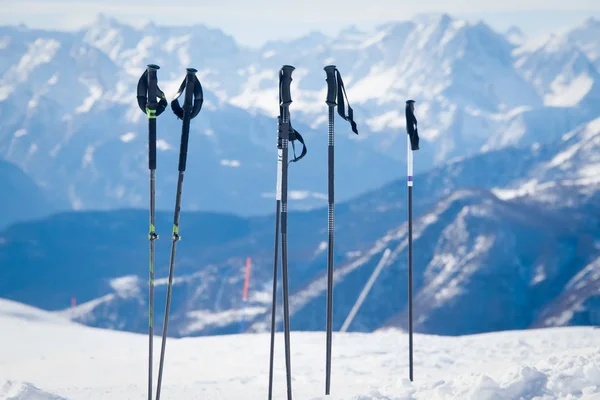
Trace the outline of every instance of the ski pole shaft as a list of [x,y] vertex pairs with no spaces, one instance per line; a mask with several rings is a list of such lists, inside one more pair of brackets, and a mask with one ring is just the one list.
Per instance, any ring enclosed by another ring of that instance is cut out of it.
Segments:
[[407,182],[408,188],[408,267],[408,284],[409,306],[409,377],[410,381],[413,381],[413,270],[412,231],[412,211],[413,165],[413,160],[410,139],[407,135],[408,156],[407,154],[408,170]]
[[275,221],[275,236],[274,251],[273,274],[272,306],[271,315],[270,349],[269,374],[268,400],[272,400],[273,379],[274,363],[274,341],[276,314],[277,292],[277,279],[278,265],[279,257],[278,259],[279,238],[280,216],[281,203],[280,194],[281,158],[278,156],[278,170],[277,193]]
[[326,316],[326,376],[325,391],[326,395],[330,395],[331,377],[332,338],[333,324],[333,305],[334,239],[335,226],[334,205],[334,120],[334,111],[336,104],[336,66],[332,65],[325,67],[327,87],[328,87],[326,101],[328,108],[328,246],[327,269],[327,293]]
[[[153,327],[154,305],[154,267],[155,241],[158,237],[155,231],[155,181],[156,159],[156,119],[164,110],[166,106],[166,101],[158,86],[157,72],[160,67],[154,64],[148,64],[146,70],[138,82],[137,91],[138,104],[140,108],[148,117],[148,167],[150,171],[150,186],[149,207],[150,217],[148,237],[150,241],[149,264],[149,288],[148,341],[148,400],[152,400],[153,352]],[[160,97],[160,102],[156,100]]]
[[282,251],[282,284],[284,316],[284,326],[285,348],[286,370],[287,392],[288,400],[292,400],[291,369],[290,320],[289,309],[288,259],[287,248],[287,202],[288,180],[288,145],[290,134],[290,127],[289,106],[292,102],[290,90],[292,79],[292,73],[295,68],[291,66],[287,65],[282,67],[281,100],[282,115],[280,133],[282,152],[281,217]]
[[194,107],[193,103],[195,90],[195,85],[198,81],[195,75],[197,71],[192,68],[188,68],[185,81],[185,92],[182,119],[182,128],[180,148],[179,169],[173,226],[169,273],[163,330],[157,387],[157,393],[156,400],[160,400],[165,353],[168,328],[169,314],[172,295],[172,286],[174,274],[176,251],[176,244],[180,240],[179,231],[182,192],[187,156],[190,122],[194,116],[192,111]]
[[411,132],[416,132],[415,120],[413,112],[413,105],[414,101],[410,100],[407,103],[406,115],[407,119],[407,176],[408,202],[408,282],[409,334],[409,379],[413,382],[413,254],[412,243],[413,239],[412,234],[412,219],[413,215],[412,206],[413,172],[413,150],[411,138]]
[[149,234],[150,246],[149,299],[149,335],[148,388],[148,399],[152,400],[153,354],[153,325],[154,303],[154,263],[155,245],[154,241],[157,237],[155,231],[155,180],[156,158],[156,112],[157,104],[156,100],[157,94],[157,86],[158,82],[157,75],[158,66],[154,65],[148,65],[148,98],[147,111],[149,127],[149,135],[148,158],[150,173],[150,230]]
[[339,332],[346,332],[356,315],[363,303],[371,289],[378,277],[381,271],[386,264],[391,252],[390,248],[386,248],[378,264],[365,285],[356,302],[348,315],[341,328]]

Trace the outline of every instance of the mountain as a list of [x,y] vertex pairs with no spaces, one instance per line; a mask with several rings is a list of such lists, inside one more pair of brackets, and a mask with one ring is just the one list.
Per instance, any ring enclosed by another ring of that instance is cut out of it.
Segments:
[[58,199],[52,198],[51,194],[37,186],[26,174],[15,165],[0,159],[0,186],[3,194],[0,198],[0,229],[3,229],[16,222],[36,219],[48,216],[59,208],[62,203]]
[[[501,149],[456,160],[415,177],[415,243],[415,309],[418,313],[417,331],[438,334],[460,334],[539,326],[540,317],[551,325],[594,324],[596,293],[585,290],[575,292],[581,297],[572,297],[570,291],[584,283],[593,289],[595,260],[600,254],[600,208],[600,179],[600,118],[564,134],[562,138],[549,143]],[[1,234],[0,263],[10,266],[0,287],[0,296],[53,310],[88,325],[143,332],[147,325],[147,239],[140,229],[147,224],[147,210],[122,210],[107,212],[62,213],[42,221],[17,224]],[[238,333],[243,319],[247,331],[263,331],[269,327],[272,275],[273,217],[242,217],[225,214],[183,212],[180,233],[184,237],[178,248],[169,333],[175,336]],[[397,181],[336,206],[336,240],[335,329],[339,328],[386,247],[393,253],[350,329],[368,331],[391,325],[402,326],[406,309],[406,183]],[[305,330],[324,329],[326,242],[326,209],[289,213],[290,303],[293,329]],[[157,242],[155,327],[160,328],[166,291],[167,259],[170,243],[166,234],[171,227],[172,213],[160,212],[157,216],[157,231],[163,235]],[[252,259],[249,303],[243,304],[241,297],[246,259],[249,255]],[[584,304],[572,318],[552,319],[551,315]],[[77,298],[78,306],[68,308],[71,297]]]
[[596,67],[600,67],[600,44],[598,41],[598,36],[600,33],[600,21],[592,17],[586,19],[583,23],[578,26],[574,27],[565,33],[568,39],[573,43],[574,43],[585,52],[589,59],[595,63]]
[[504,32],[504,36],[506,36],[509,42],[515,45],[520,45],[524,43],[527,39],[526,35],[523,32],[519,27],[513,25],[508,29]]
[[[336,199],[346,200],[398,178],[398,169],[405,157],[403,104],[407,98],[415,98],[423,143],[414,170],[424,172],[453,159],[518,144],[533,144],[553,141],[569,130],[598,116],[598,71],[592,48],[594,19],[558,38],[541,43],[509,40],[509,36],[495,32],[484,23],[470,23],[444,14],[422,15],[407,22],[390,22],[368,31],[353,26],[332,37],[316,32],[292,40],[267,42],[259,49],[245,48],[224,32],[203,26],[169,27],[151,23],[137,29],[101,15],[93,24],[77,32],[40,31],[23,27],[0,27],[0,156],[18,165],[41,186],[51,186],[77,210],[145,207],[147,202],[146,121],[135,100],[135,86],[147,62],[160,64],[159,85],[171,97],[184,77],[184,67],[196,66],[206,95],[203,110],[192,123],[183,209],[233,213],[248,216],[272,213],[275,181],[275,131],[277,107],[277,72],[283,63],[295,65],[291,111],[293,126],[303,134],[308,144],[308,156],[290,169],[291,209],[312,209],[326,204],[326,118],[324,66],[333,62],[340,68],[361,134],[353,135],[344,121],[337,117],[336,148]],[[173,205],[180,123],[168,109],[158,120],[157,207],[169,211]]]

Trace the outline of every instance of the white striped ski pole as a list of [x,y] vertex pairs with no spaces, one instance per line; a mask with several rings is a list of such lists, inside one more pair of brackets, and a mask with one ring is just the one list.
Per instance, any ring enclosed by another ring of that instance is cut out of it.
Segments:
[[378,277],[381,271],[386,264],[391,252],[392,251],[387,247],[373,272],[365,285],[353,307],[348,315],[341,328],[339,332],[346,332],[352,322],[367,296]]

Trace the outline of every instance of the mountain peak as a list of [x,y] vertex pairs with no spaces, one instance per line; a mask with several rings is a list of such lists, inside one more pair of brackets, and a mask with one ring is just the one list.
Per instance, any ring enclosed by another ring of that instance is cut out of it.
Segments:
[[508,39],[508,41],[516,45],[519,45],[525,42],[526,38],[526,36],[520,28],[514,25],[512,25],[504,32],[504,36]]
[[108,15],[104,13],[98,13],[93,23],[91,24],[94,26],[99,26],[107,28],[112,27],[117,27],[125,25],[118,21],[115,17]]
[[447,13],[437,12],[433,12],[429,13],[420,13],[416,15],[412,20],[419,23],[428,24],[433,24],[446,25],[450,23],[456,19]]
[[588,29],[592,28],[596,29],[600,28],[600,20],[597,19],[593,17],[589,17],[585,19],[582,25],[582,28]]
[[552,33],[523,43],[521,47],[515,51],[515,55],[519,55],[523,53],[543,52],[548,54],[555,53],[564,52],[568,50],[573,50],[574,46],[570,44],[565,36]]

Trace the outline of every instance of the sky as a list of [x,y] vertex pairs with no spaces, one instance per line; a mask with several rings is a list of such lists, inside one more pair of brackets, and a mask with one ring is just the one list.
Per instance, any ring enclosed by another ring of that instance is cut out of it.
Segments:
[[588,17],[600,18],[600,0],[505,0],[501,1],[479,0],[313,0],[287,1],[265,0],[0,0],[0,25],[14,25],[22,23],[35,28],[73,30],[92,23],[99,12],[136,26],[141,26],[151,20],[158,25],[187,25],[197,23],[220,29],[234,36],[238,42],[250,46],[258,46],[268,40],[293,38],[316,30],[332,35],[345,27],[355,25],[361,29],[370,29],[380,24],[394,20],[407,20],[419,13],[446,12],[454,16],[472,21],[483,20],[500,32],[516,24],[529,36],[536,36],[578,24]]

